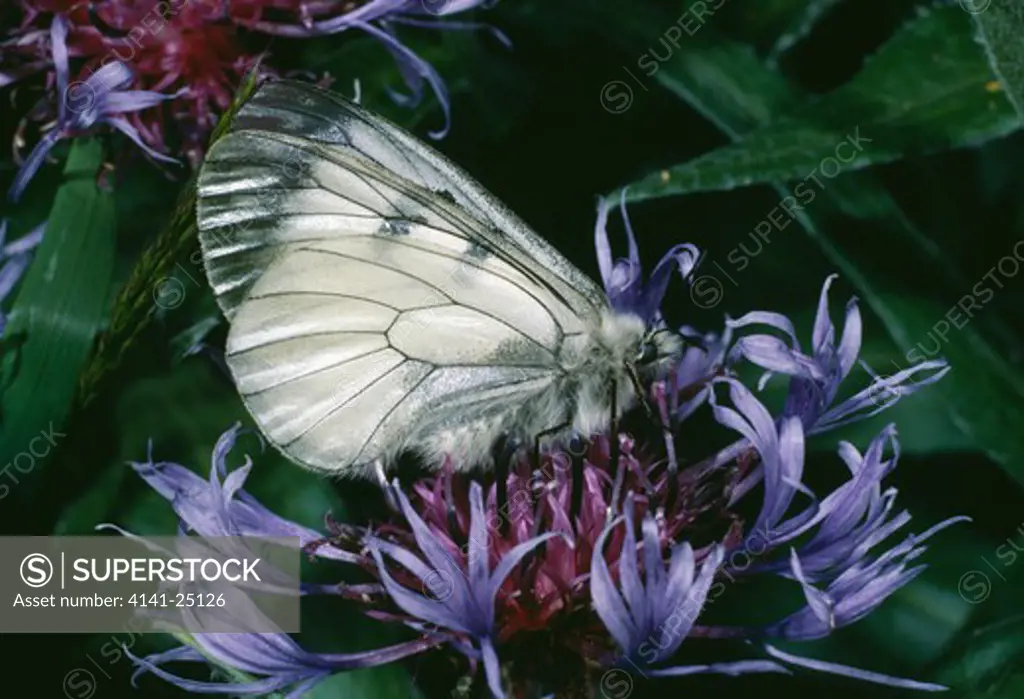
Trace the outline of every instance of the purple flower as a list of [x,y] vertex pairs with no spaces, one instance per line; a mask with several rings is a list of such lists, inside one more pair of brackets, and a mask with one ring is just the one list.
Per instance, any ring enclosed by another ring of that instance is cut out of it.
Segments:
[[[634,521],[635,504],[631,496],[626,499],[625,515],[611,522],[599,538],[592,565],[591,592],[594,608],[628,661],[634,664],[656,665],[669,659],[678,649],[702,611],[710,588],[724,557],[724,550],[716,545],[702,554],[703,561],[698,572],[693,549],[688,542],[673,546],[668,564],[663,563],[658,526],[653,516],[647,514],[642,521],[642,547],[636,536]],[[741,661],[736,663],[649,669],[642,671],[647,675],[677,675],[701,673],[786,672],[780,665],[765,661]],[[605,558],[605,545],[610,534],[624,520],[626,531],[625,545],[618,559],[618,575],[621,587],[616,586]],[[644,579],[639,575],[642,548]]]
[[[742,434],[753,447],[760,458],[760,464],[752,474],[738,484],[731,496],[730,503],[736,502],[760,481],[764,483],[764,502],[749,537],[758,537],[771,546],[776,546],[798,536],[812,526],[820,515],[816,499],[801,482],[805,456],[803,427],[799,419],[791,417],[782,419],[781,427],[777,427],[768,411],[747,388],[732,378],[717,379],[712,383],[727,385],[735,409],[721,406],[713,392],[709,398],[715,418],[720,423]],[[811,496],[812,503],[799,514],[783,521],[798,491]]]
[[700,340],[684,347],[682,356],[674,373],[675,390],[672,395],[674,405],[671,411],[675,421],[682,422],[708,401],[712,388],[710,379],[721,373],[726,365],[728,349],[732,346],[732,331],[727,325],[722,334],[708,333],[701,335],[688,325],[679,329],[682,336]]
[[[46,225],[45,221],[27,234],[17,240],[10,243],[6,243],[6,235],[9,222],[5,219],[0,222],[0,304],[2,304],[20,280],[31,260],[32,252],[41,242]],[[7,317],[0,308],[0,337],[2,337],[7,323]]]
[[[592,667],[632,667],[647,677],[709,673],[791,672],[800,667],[892,686],[934,690],[942,687],[794,655],[768,642],[813,640],[860,619],[921,572],[907,564],[924,554],[923,540],[962,518],[952,518],[879,554],[875,549],[910,520],[906,512],[891,517],[895,491],[881,491],[881,481],[896,465],[894,429],[886,428],[862,455],[849,443],[838,447],[851,478],[822,498],[804,485],[807,434],[864,416],[850,400],[848,414],[830,406],[859,349],[860,321],[851,305],[842,339],[836,345],[822,300],[811,355],[802,354],[788,321],[775,313],[754,313],[727,325],[721,336],[706,334],[702,346],[688,348],[672,375],[647,387],[665,423],[659,440],[647,442],[625,433],[596,435],[578,448],[535,456],[516,454],[493,473],[469,475],[448,459],[408,487],[386,486],[396,512],[373,528],[328,522],[328,536],[276,516],[242,489],[253,463],[229,471],[226,461],[240,431],[236,425],[218,441],[207,480],[178,464],[149,461],[131,466],[171,503],[181,519],[181,533],[298,536],[312,555],[355,565],[373,578],[368,584],[303,586],[303,593],[339,595],[363,605],[366,615],[416,631],[417,640],[378,651],[334,657],[310,653],[289,637],[195,635],[197,653],[188,648],[137,661],[140,666],[194,691],[247,692],[290,690],[296,695],[331,672],[396,660],[431,647],[496,697],[527,692],[583,693]],[[598,209],[597,249],[609,299],[619,309],[641,314],[651,323],[664,323],[658,308],[674,267],[686,277],[696,260],[696,249],[682,245],[662,261],[646,284],[641,278],[638,249],[627,219],[630,258],[613,264],[606,234],[607,207]],[[804,591],[807,605],[768,627],[726,627],[707,622],[704,609],[735,576],[771,575],[796,580]],[[697,464],[680,469],[673,444],[688,437],[685,420],[706,403],[721,430],[741,438]],[[791,377],[790,398],[781,415],[774,416],[734,374],[733,363],[743,357]],[[205,656],[243,676],[240,685],[185,683],[159,667],[168,660],[196,660]],[[741,639],[759,656],[736,661],[672,665],[685,639],[689,646]],[[757,321],[785,330],[793,346],[768,335],[750,335],[733,342],[732,331]],[[731,558],[742,547],[758,558],[741,569]],[[713,534],[699,522],[730,522]],[[757,494],[762,500],[740,510],[734,505]]]
[[[851,472],[851,479],[822,501],[820,524],[812,537],[798,548],[798,552],[803,561],[802,570],[808,572],[811,579],[826,578],[830,572],[844,570],[863,556],[870,547],[907,522],[910,516],[905,511],[892,520],[888,520],[896,495],[896,489],[881,491],[881,481],[895,468],[898,457],[898,445],[894,425],[888,425],[871,443],[865,456],[861,456],[854,446],[845,441],[840,443],[839,453]],[[891,444],[896,453],[888,460],[882,459],[886,444]],[[764,566],[764,570],[780,568],[776,566]]]
[[445,83],[434,67],[400,41],[394,29],[400,25],[424,28],[449,29],[489,29],[506,47],[511,44],[502,32],[480,23],[441,21],[437,18],[471,10],[483,5],[485,0],[371,0],[352,9],[347,5],[341,5],[340,14],[329,16],[338,9],[328,9],[316,14],[325,16],[305,15],[292,24],[261,19],[251,20],[237,20],[239,24],[255,31],[278,36],[298,38],[336,34],[351,29],[356,29],[367,33],[382,43],[392,55],[411,94],[406,95],[390,90],[391,97],[402,106],[416,106],[422,99],[425,87],[429,85],[437,97],[445,117],[445,124],[442,129],[429,133],[433,138],[442,139],[448,132],[450,125],[450,101]]
[[603,199],[599,200],[597,220],[595,228],[595,243],[600,271],[609,303],[616,311],[633,313],[641,318],[650,326],[661,322],[660,308],[673,270],[677,268],[682,278],[687,279],[699,260],[699,250],[691,244],[681,244],[673,247],[663,256],[645,283],[637,243],[629,220],[623,191],[619,206],[625,226],[628,246],[628,258],[613,260],[607,229],[609,203]]
[[[154,0],[109,0],[105,2],[75,2],[44,0],[22,0],[23,18],[12,39],[0,42],[0,89],[15,82],[36,78],[48,88],[62,79],[81,94],[92,95],[89,75],[101,73],[113,58],[127,74],[104,76],[101,87],[108,90],[132,87],[123,94],[159,95],[159,100],[129,105],[116,128],[145,143],[145,151],[157,159],[172,151],[197,168],[218,118],[227,110],[241,81],[255,70],[260,78],[293,77],[331,84],[330,74],[316,75],[309,71],[283,71],[273,64],[275,52],[282,47],[280,37],[306,38],[354,29],[368,33],[392,54],[410,94],[391,94],[402,105],[418,105],[427,86],[435,90],[445,114],[445,127],[431,135],[441,138],[447,131],[451,109],[446,87],[434,68],[398,39],[396,30],[402,27],[462,30],[490,27],[473,22],[448,20],[449,16],[485,5],[482,0],[372,0],[363,3],[344,0],[245,0],[159,3]],[[66,29],[61,46],[50,40],[53,13],[61,10]],[[57,110],[42,102],[22,121],[49,122]],[[81,62],[75,78],[68,75],[67,58]],[[164,108],[157,108],[163,100],[179,96]],[[504,35],[492,29],[502,43],[510,43]],[[63,88],[58,90],[58,100],[65,100]]]
[[[727,323],[731,328],[738,329],[753,325],[764,325],[782,331],[788,338],[789,344],[774,335],[762,334],[747,335],[737,340],[729,355],[732,362],[741,356],[769,371],[761,379],[762,387],[774,371],[791,376],[788,396],[783,415],[800,417],[808,435],[814,435],[870,417],[889,407],[895,400],[879,401],[879,393],[898,397],[909,395],[942,378],[949,369],[945,361],[939,360],[924,362],[885,379],[878,379],[870,386],[833,407],[839,386],[850,373],[859,355],[862,337],[862,321],[855,298],[851,298],[847,305],[843,330],[837,345],[835,328],[831,321],[828,306],[828,290],[838,275],[830,275],[823,284],[812,335],[811,354],[803,353],[792,323],[782,315],[768,312],[753,312]],[[916,374],[935,372],[920,381],[910,381]]]
[[[835,630],[860,620],[880,605],[893,593],[910,582],[926,569],[924,564],[907,569],[907,563],[921,556],[926,550],[921,544],[937,532],[959,521],[971,521],[966,517],[953,517],[935,525],[920,535],[910,535],[901,543],[870,562],[860,561],[848,568],[823,590],[814,587],[804,574],[797,551],[793,550],[790,557],[791,575],[801,585],[807,604],[804,608],[767,628],[764,634],[789,640],[805,641],[825,637]],[[765,648],[772,657],[811,669],[904,688],[928,691],[945,691],[945,686],[883,675],[832,663],[793,656],[766,643]],[[889,532],[879,531],[874,543],[885,538]]]
[[[535,537],[516,546],[502,556],[494,570],[490,570],[490,537],[480,484],[472,482],[469,493],[471,525],[468,541],[468,571],[464,572],[462,567],[440,543],[395,482],[395,491],[402,510],[426,562],[409,551],[386,540],[371,538],[368,546],[377,564],[382,583],[396,605],[412,617],[470,637],[479,648],[489,687],[495,697],[503,698],[500,667],[495,647],[495,598],[512,571],[526,555],[557,534],[549,533]],[[388,571],[382,556],[386,555],[408,570],[420,583],[426,594],[415,592],[399,584]]]
[[[287,634],[271,634],[198,633],[191,637],[196,646],[187,645],[143,658],[136,657],[125,648],[126,655],[138,666],[132,677],[133,687],[141,674],[149,672],[189,692],[243,695],[265,695],[273,692],[288,691],[288,697],[298,697],[334,672],[360,669],[389,663],[422,652],[438,644],[438,639],[423,638],[372,651],[340,654],[312,653],[304,650]],[[232,682],[206,682],[187,679],[168,672],[162,665],[179,661],[204,663],[213,662],[229,669],[236,679],[241,672],[252,677]]]
[[[298,537],[301,545],[305,546],[324,539],[322,534],[279,517],[268,510],[242,488],[252,468],[251,458],[246,454],[244,465],[228,473],[227,458],[242,432],[241,424],[236,424],[219,438],[213,452],[208,480],[204,480],[190,470],[180,465],[166,462],[153,462],[151,454],[147,462],[131,462],[131,466],[153,489],[170,502],[180,520],[179,533],[193,532],[203,537],[248,536],[281,537]],[[340,560],[352,560],[337,551],[323,550],[317,554]]]
[[132,72],[123,62],[113,61],[104,65],[83,81],[69,85],[69,71],[67,39],[68,25],[66,18],[59,14],[54,17],[50,30],[51,48],[57,83],[58,115],[56,126],[44,134],[21,166],[8,192],[10,202],[16,202],[51,150],[61,139],[87,132],[99,124],[105,124],[122,132],[154,159],[177,164],[175,160],[157,152],[144,143],[137,129],[124,118],[123,114],[146,109],[166,100],[175,98],[184,93],[184,88],[177,93],[169,95],[143,90],[122,90],[132,79]]

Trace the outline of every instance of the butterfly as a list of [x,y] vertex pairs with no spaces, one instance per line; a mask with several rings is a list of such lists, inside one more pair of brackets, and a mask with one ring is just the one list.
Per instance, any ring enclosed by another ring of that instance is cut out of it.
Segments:
[[210,148],[197,179],[197,218],[204,270],[229,325],[224,358],[247,410],[268,440],[291,460],[315,471],[369,479],[407,452],[437,466],[447,457],[460,470],[489,466],[498,439],[527,440],[544,433],[557,443],[598,432],[639,402],[641,382],[677,363],[683,346],[680,335],[631,313],[613,310],[602,289],[455,164],[399,127],[339,95],[304,83],[277,81],[264,84],[240,109],[225,135]]

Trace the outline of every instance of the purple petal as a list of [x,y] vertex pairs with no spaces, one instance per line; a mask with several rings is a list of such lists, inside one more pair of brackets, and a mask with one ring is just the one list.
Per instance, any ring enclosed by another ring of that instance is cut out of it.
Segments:
[[398,66],[414,95],[413,100],[418,101],[418,95],[422,90],[422,82],[426,81],[432,88],[441,106],[445,120],[445,126],[440,130],[428,133],[432,138],[440,139],[446,136],[450,127],[451,119],[450,102],[447,89],[442,78],[431,65],[405,46],[389,33],[371,24],[359,23],[358,27],[383,42],[395,58]]
[[169,156],[164,155],[153,149],[143,142],[136,128],[123,118],[110,116],[105,116],[102,120],[128,136],[133,142],[151,157],[162,162],[173,164],[180,165],[179,161]]
[[10,257],[30,252],[39,245],[42,241],[47,222],[43,221],[29,232],[13,242],[3,245],[5,236],[0,233],[0,246],[2,250],[0,257]]
[[439,16],[445,16],[455,14],[479,7],[486,6],[487,0],[424,0],[420,4],[422,8],[420,11],[424,11],[430,15]]
[[[160,678],[188,692],[194,693],[248,695],[265,695],[279,690],[294,682],[298,678],[286,676],[269,677],[246,683],[229,683],[207,682],[187,679],[172,674],[143,658],[136,656],[125,647],[125,655],[143,671],[147,671]],[[328,673],[322,673],[325,678]]]
[[841,379],[847,377],[859,354],[862,342],[862,321],[859,309],[855,298],[850,300],[846,308],[846,314],[842,336],[836,353],[839,369],[839,375]]
[[418,547],[434,570],[443,575],[451,575],[457,579],[466,579],[461,568],[448,551],[441,544],[425,522],[414,509],[407,497],[401,489],[396,478],[393,484],[402,512],[411,528]]
[[[624,506],[626,533],[621,554],[619,558],[619,576],[622,593],[633,620],[633,625],[637,628],[645,628],[649,622],[644,588],[639,575],[637,549],[637,542],[633,518],[634,504],[632,493],[627,496]],[[660,568],[660,561],[656,564]]]
[[822,672],[844,676],[868,682],[901,688],[929,691],[947,691],[947,687],[940,685],[899,678],[850,667],[834,663],[797,656],[782,651],[765,643],[765,649],[771,656],[796,666]]
[[490,603],[490,613],[493,617],[493,605],[496,594],[508,576],[514,568],[525,556],[537,547],[552,538],[563,535],[558,532],[550,532],[521,543],[506,552],[499,561],[491,575],[486,593]]
[[752,443],[761,455],[770,458],[778,453],[778,437],[775,425],[768,411],[753,395],[747,388],[733,378],[720,378],[713,381],[714,386],[723,382],[729,386],[731,400],[739,411],[719,405],[713,390],[709,397],[715,419],[721,424],[740,433]]
[[4,300],[18,282],[29,265],[31,258],[29,255],[17,255],[7,260],[0,269],[0,301]]
[[[149,664],[158,666],[167,662],[183,661],[202,662],[206,658],[192,646],[184,645],[169,650],[149,655],[144,659]],[[143,667],[138,667],[133,672],[130,681],[132,686],[137,688],[137,678],[146,672],[147,668]]]
[[103,66],[84,81],[96,97],[102,98],[106,97],[108,93],[112,93],[127,85],[132,81],[134,74],[126,64],[120,61],[111,61]]
[[834,341],[834,328],[831,322],[828,306],[828,291],[833,282],[838,278],[838,274],[833,274],[826,278],[820,293],[819,302],[812,334],[812,350],[815,356],[829,352]]
[[49,153],[63,135],[55,129],[44,134],[20,167],[14,179],[8,192],[8,198],[11,203],[16,203],[32,178],[42,165]]
[[[952,368],[943,360],[926,361],[887,377],[878,377],[866,388],[821,415],[812,429],[808,431],[808,435],[815,435],[871,417],[889,408],[899,400],[941,379]],[[935,370],[934,374],[923,379],[910,381],[916,374]],[[890,394],[895,395],[895,399],[879,399]]]
[[69,75],[69,64],[66,40],[68,33],[68,23],[62,14],[56,14],[51,25],[51,49],[56,76],[58,103],[58,125],[63,125],[66,121],[65,106]]
[[808,604],[815,617],[826,625],[830,631],[836,627],[832,600],[829,595],[812,586],[807,580],[801,567],[799,558],[795,549],[791,549],[791,568],[794,576],[801,586]]
[[[648,512],[642,522],[642,528],[644,563],[645,567],[646,589],[648,597],[653,600],[663,600],[666,592],[665,587],[665,570],[662,558],[658,527],[654,516]],[[653,623],[653,619],[647,619],[647,623]]]
[[792,344],[792,349],[799,352],[800,348],[799,342],[797,339],[795,329],[790,320],[779,313],[760,311],[755,311],[746,314],[735,320],[727,320],[727,326],[731,329],[738,329],[753,324],[765,324],[778,329],[782,331],[788,335]]
[[774,662],[761,660],[746,660],[707,665],[679,666],[675,667],[645,671],[646,675],[657,677],[674,677],[708,673],[723,674],[731,676],[737,676],[750,673],[763,673],[767,672],[785,674],[792,674],[788,669]]
[[[170,502],[176,513],[188,528],[205,537],[232,536],[297,537],[303,546],[322,540],[321,533],[277,516],[246,493],[238,491],[239,499],[229,501],[224,498],[216,476],[218,469],[226,469],[225,461],[226,453],[233,446],[236,433],[234,429],[223,434],[218,442],[217,447],[211,468],[211,480],[205,480],[183,466],[164,462],[130,463],[131,467],[155,490]],[[338,561],[361,562],[360,557],[336,548],[324,546],[315,551],[317,556]]]
[[771,335],[749,335],[738,339],[730,353],[731,357],[743,356],[754,364],[771,371],[817,380],[824,378],[820,365],[812,358],[793,350],[780,339]]
[[607,231],[607,221],[610,206],[604,198],[599,198],[598,202],[597,219],[595,226],[595,245],[600,273],[606,290],[609,288],[613,266],[611,248]]
[[505,694],[501,686],[501,680],[500,663],[491,638],[485,638],[481,640],[481,648],[483,661],[488,685],[493,695],[497,699],[505,699]]
[[[877,485],[895,466],[898,460],[899,448],[894,425],[889,425],[873,440],[854,477],[842,490],[846,497],[823,523],[818,535],[824,538],[832,538],[849,532],[863,516],[869,504],[873,489],[871,485]],[[891,444],[895,453],[890,462],[884,462],[881,456],[887,442]]]
[[123,91],[112,93],[106,96],[104,105],[106,113],[113,114],[125,113],[138,111],[158,105],[166,101],[175,99],[188,93],[188,88],[184,88],[172,94],[166,94],[152,91],[142,90]]
[[619,205],[620,210],[626,232],[630,263],[637,265],[641,264],[638,247],[628,214],[626,203],[626,194],[628,188],[624,188],[621,193]]
[[[460,626],[473,633],[481,632],[484,627],[489,627],[490,620],[485,610],[480,608],[474,592],[475,588],[471,587],[461,567],[441,544],[412,506],[396,479],[393,484],[400,507],[413,532],[417,545],[433,569],[426,577],[420,576],[422,582],[428,588],[437,583],[438,575],[446,586],[453,585],[453,591],[441,606],[447,610],[443,613]],[[409,593],[418,598],[422,596]]]
[[650,318],[658,311],[665,296],[673,268],[677,269],[684,280],[690,274],[700,256],[699,250],[693,244],[681,244],[672,247],[659,262],[650,276],[645,288],[642,309],[645,313],[644,318]]
[[672,555],[666,588],[670,591],[666,596],[666,605],[671,608],[676,608],[681,604],[686,593],[691,589],[696,572],[694,555],[692,547],[688,541],[684,541],[683,543],[673,548]]
[[[393,602],[407,614],[454,631],[465,633],[474,634],[477,629],[471,629],[466,619],[444,603],[429,599],[423,595],[409,591],[400,585],[388,572],[376,543],[371,543],[370,550],[377,564],[381,580]],[[451,596],[464,594],[466,588],[455,581]]]
[[604,546],[611,531],[624,519],[620,517],[607,525],[595,544],[591,568],[591,593],[594,609],[622,650],[627,654],[633,651],[634,641],[638,635],[637,628],[633,623],[623,601],[615,587],[609,570],[604,558]]

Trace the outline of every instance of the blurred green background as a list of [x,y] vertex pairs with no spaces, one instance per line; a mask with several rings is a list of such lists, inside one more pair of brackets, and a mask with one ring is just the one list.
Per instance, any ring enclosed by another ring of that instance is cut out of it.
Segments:
[[[1014,0],[929,3],[892,0],[707,0],[697,12],[689,3],[505,0],[478,17],[503,30],[515,44],[509,51],[484,32],[407,32],[409,43],[438,68],[452,91],[453,130],[439,146],[586,272],[597,277],[592,235],[597,198],[630,183],[630,214],[645,261],[652,265],[673,244],[690,241],[708,252],[700,272],[717,295],[693,298],[679,282],[671,286],[665,308],[672,322],[720,332],[725,317],[767,309],[787,314],[807,343],[822,281],[836,271],[832,309],[837,321],[848,297],[858,296],[865,319],[863,359],[883,376],[911,366],[914,347],[935,348],[937,323],[967,294],[985,301],[968,322],[948,330],[939,351],[954,367],[944,380],[857,427],[811,440],[810,483],[835,481],[837,438],[862,447],[886,422],[897,422],[904,454],[892,481],[918,532],[955,513],[975,518],[937,536],[925,558],[930,570],[866,619],[800,651],[878,671],[951,684],[954,697],[1024,697],[1024,565],[1012,547],[1024,551],[1024,277],[1017,262],[992,271],[1024,237],[1024,137],[1019,133],[1024,105],[1024,3]],[[63,237],[49,234],[14,307],[50,313],[62,322],[34,325],[41,338],[14,363],[13,339],[5,340],[4,377],[36,371],[34,382],[11,382],[2,398],[4,454],[20,451],[21,434],[51,414],[65,437],[0,499],[0,530],[5,535],[90,534],[98,522],[113,522],[141,534],[171,534],[176,524],[170,508],[124,465],[148,454],[207,473],[212,445],[235,420],[249,421],[229,381],[207,354],[184,356],[198,337],[215,346],[224,338],[201,269],[190,261],[194,243],[153,250],[184,184],[143,165],[116,183],[112,200],[94,200],[90,180],[50,165],[11,216],[15,233],[47,217],[68,222]],[[114,646],[123,641],[139,654],[172,645],[163,636],[6,636],[0,654],[5,696],[64,697],[63,679],[77,668],[91,672],[96,697],[178,696],[182,693],[150,676],[131,688],[131,665]],[[344,35],[275,47],[291,65],[336,76],[335,88],[350,94],[353,78],[361,79],[364,103],[424,136],[444,119],[430,98],[414,112],[397,108],[384,91],[400,82],[388,54],[370,39]],[[275,512],[316,528],[327,511],[359,521],[376,511],[373,490],[342,487],[300,471],[250,438],[242,444],[257,459],[250,490]],[[634,695],[741,696],[767,691],[801,697],[911,696],[836,678],[802,675],[796,677],[694,678],[657,684],[638,681]],[[430,659],[416,667],[392,667],[337,676],[314,691],[314,697],[443,696],[427,681],[414,691],[411,677],[430,677]],[[308,617],[302,641],[314,649],[366,649],[392,634],[342,605]],[[797,220],[759,242],[752,232],[852,133],[865,138],[862,152],[834,178],[824,177]],[[729,604],[767,622],[800,604],[789,585],[776,594],[737,595]],[[134,307],[116,296],[140,263],[149,275]],[[696,429],[683,451],[696,459],[712,448]],[[870,384],[871,375],[857,367],[845,390]],[[169,288],[182,296],[172,309],[156,306]],[[85,168],[96,144],[77,145]],[[4,188],[14,170],[9,160],[0,172]],[[780,400],[774,381],[766,391],[768,403]],[[984,281],[992,296],[971,291]],[[59,273],[42,278],[49,262]]]

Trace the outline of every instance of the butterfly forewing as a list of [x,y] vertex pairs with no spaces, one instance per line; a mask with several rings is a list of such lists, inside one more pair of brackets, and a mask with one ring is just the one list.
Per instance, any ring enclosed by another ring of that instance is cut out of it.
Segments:
[[487,432],[513,424],[512,414],[533,403],[547,405],[546,416],[567,420],[573,406],[558,403],[566,349],[596,323],[604,302],[592,282],[440,156],[394,127],[324,92],[293,85],[270,84],[241,111],[231,131],[212,148],[200,174],[198,220],[206,272],[230,324],[226,358],[248,409],[267,437],[293,460],[319,470],[361,473],[368,464],[407,449],[435,449],[462,436],[474,445],[463,455],[473,460]]
[[474,222],[479,235],[489,237],[493,234],[504,241],[498,247],[513,245],[523,250],[544,275],[558,277],[574,291],[563,299],[575,312],[585,315],[605,305],[604,294],[590,279],[535,233],[517,216],[458,166],[396,125],[335,94],[304,83],[289,81],[277,81],[263,86],[240,111],[233,125],[234,130],[256,129],[294,135],[324,144],[332,150],[353,155],[377,164],[380,170],[395,174],[427,190],[449,198]]

